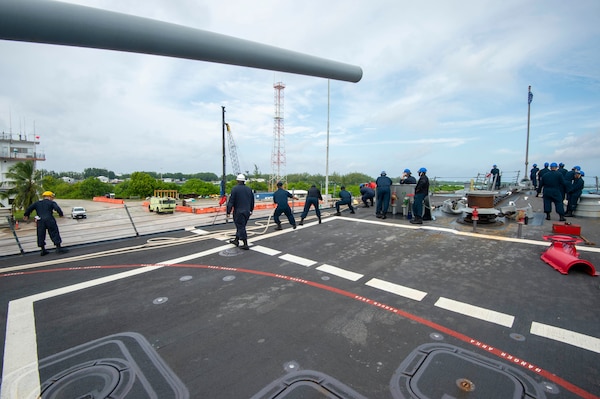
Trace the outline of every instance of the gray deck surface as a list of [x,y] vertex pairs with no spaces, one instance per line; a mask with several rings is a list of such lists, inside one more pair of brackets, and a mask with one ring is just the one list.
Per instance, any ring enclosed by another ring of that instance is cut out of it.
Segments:
[[[161,398],[514,398],[599,398],[600,392],[600,280],[577,266],[564,276],[539,258],[550,244],[541,237],[552,233],[552,222],[544,221],[539,198],[530,198],[537,216],[518,233],[518,223],[507,219],[492,226],[474,226],[458,222],[458,217],[434,211],[435,220],[418,227],[399,215],[377,220],[373,208],[360,208],[352,216],[346,209],[339,218],[328,212],[321,225],[316,223],[313,210],[303,225],[294,230],[285,222],[283,231],[275,231],[266,216],[256,215],[251,219],[251,250],[243,251],[226,242],[234,226],[219,220],[197,228],[71,247],[69,254],[41,256],[36,252],[0,258],[0,280],[2,359],[2,398],[27,398],[41,386],[44,398],[156,397]],[[600,220],[575,218],[568,221],[582,225],[582,233],[589,241],[600,241]],[[579,255],[600,269],[600,251],[593,245],[578,245]]]

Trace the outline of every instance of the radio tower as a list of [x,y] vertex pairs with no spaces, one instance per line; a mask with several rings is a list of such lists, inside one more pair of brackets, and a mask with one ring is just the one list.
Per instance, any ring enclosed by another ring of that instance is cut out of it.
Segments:
[[286,159],[284,137],[284,119],[283,115],[284,97],[283,91],[285,87],[284,83],[280,82],[274,84],[275,94],[275,105],[274,128],[274,141],[271,160],[272,166],[272,174],[270,180],[270,188],[273,192],[276,188],[276,183],[279,181],[284,181],[284,178],[282,170],[286,163]]

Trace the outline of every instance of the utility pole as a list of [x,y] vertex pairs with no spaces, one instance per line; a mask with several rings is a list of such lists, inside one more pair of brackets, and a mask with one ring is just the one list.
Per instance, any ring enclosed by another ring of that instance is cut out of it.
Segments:
[[329,130],[330,108],[330,81],[328,78],[328,88],[327,117],[327,129],[326,152],[326,161],[325,192],[325,196],[327,202],[328,200],[329,175]]
[[226,155],[225,150],[226,152],[225,135],[225,106],[222,106],[222,177],[220,191],[221,198],[220,202],[221,206],[225,197],[226,199]]

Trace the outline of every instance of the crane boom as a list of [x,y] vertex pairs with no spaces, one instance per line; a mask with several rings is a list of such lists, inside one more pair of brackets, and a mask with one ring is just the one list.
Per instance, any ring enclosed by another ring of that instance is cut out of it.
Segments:
[[227,131],[227,135],[228,141],[229,146],[228,146],[231,162],[232,172],[236,175],[241,173],[237,151],[237,147],[234,140],[229,124],[225,123]]

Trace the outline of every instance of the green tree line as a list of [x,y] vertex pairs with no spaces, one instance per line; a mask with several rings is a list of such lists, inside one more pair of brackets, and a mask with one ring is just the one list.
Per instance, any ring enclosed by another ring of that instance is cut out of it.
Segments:
[[[2,196],[13,198],[13,209],[23,209],[38,200],[42,191],[52,191],[58,198],[77,199],[87,199],[112,193],[118,198],[145,198],[154,194],[154,190],[176,190],[182,195],[191,195],[206,197],[220,194],[219,178],[215,173],[206,172],[193,174],[144,172],[140,171],[118,177],[120,182],[115,184],[102,182],[98,177],[103,176],[113,180],[116,176],[112,171],[99,168],[86,168],[83,173],[71,172],[56,172],[44,170],[36,170],[32,161],[24,161],[13,165],[7,172],[5,185],[9,189],[0,191]],[[359,195],[359,184],[374,180],[370,176],[360,173],[352,173],[344,175],[333,173],[329,178],[329,192],[335,195],[343,184],[355,196]],[[286,175],[286,189],[308,190],[313,183],[325,193],[325,175],[303,173]],[[249,187],[258,192],[269,192],[268,175],[262,175],[255,166],[254,174],[247,173]],[[236,184],[236,175],[226,175],[226,193],[230,192],[232,186]],[[183,183],[165,182],[164,178],[179,179]],[[76,182],[67,182],[62,177],[68,177]]]

